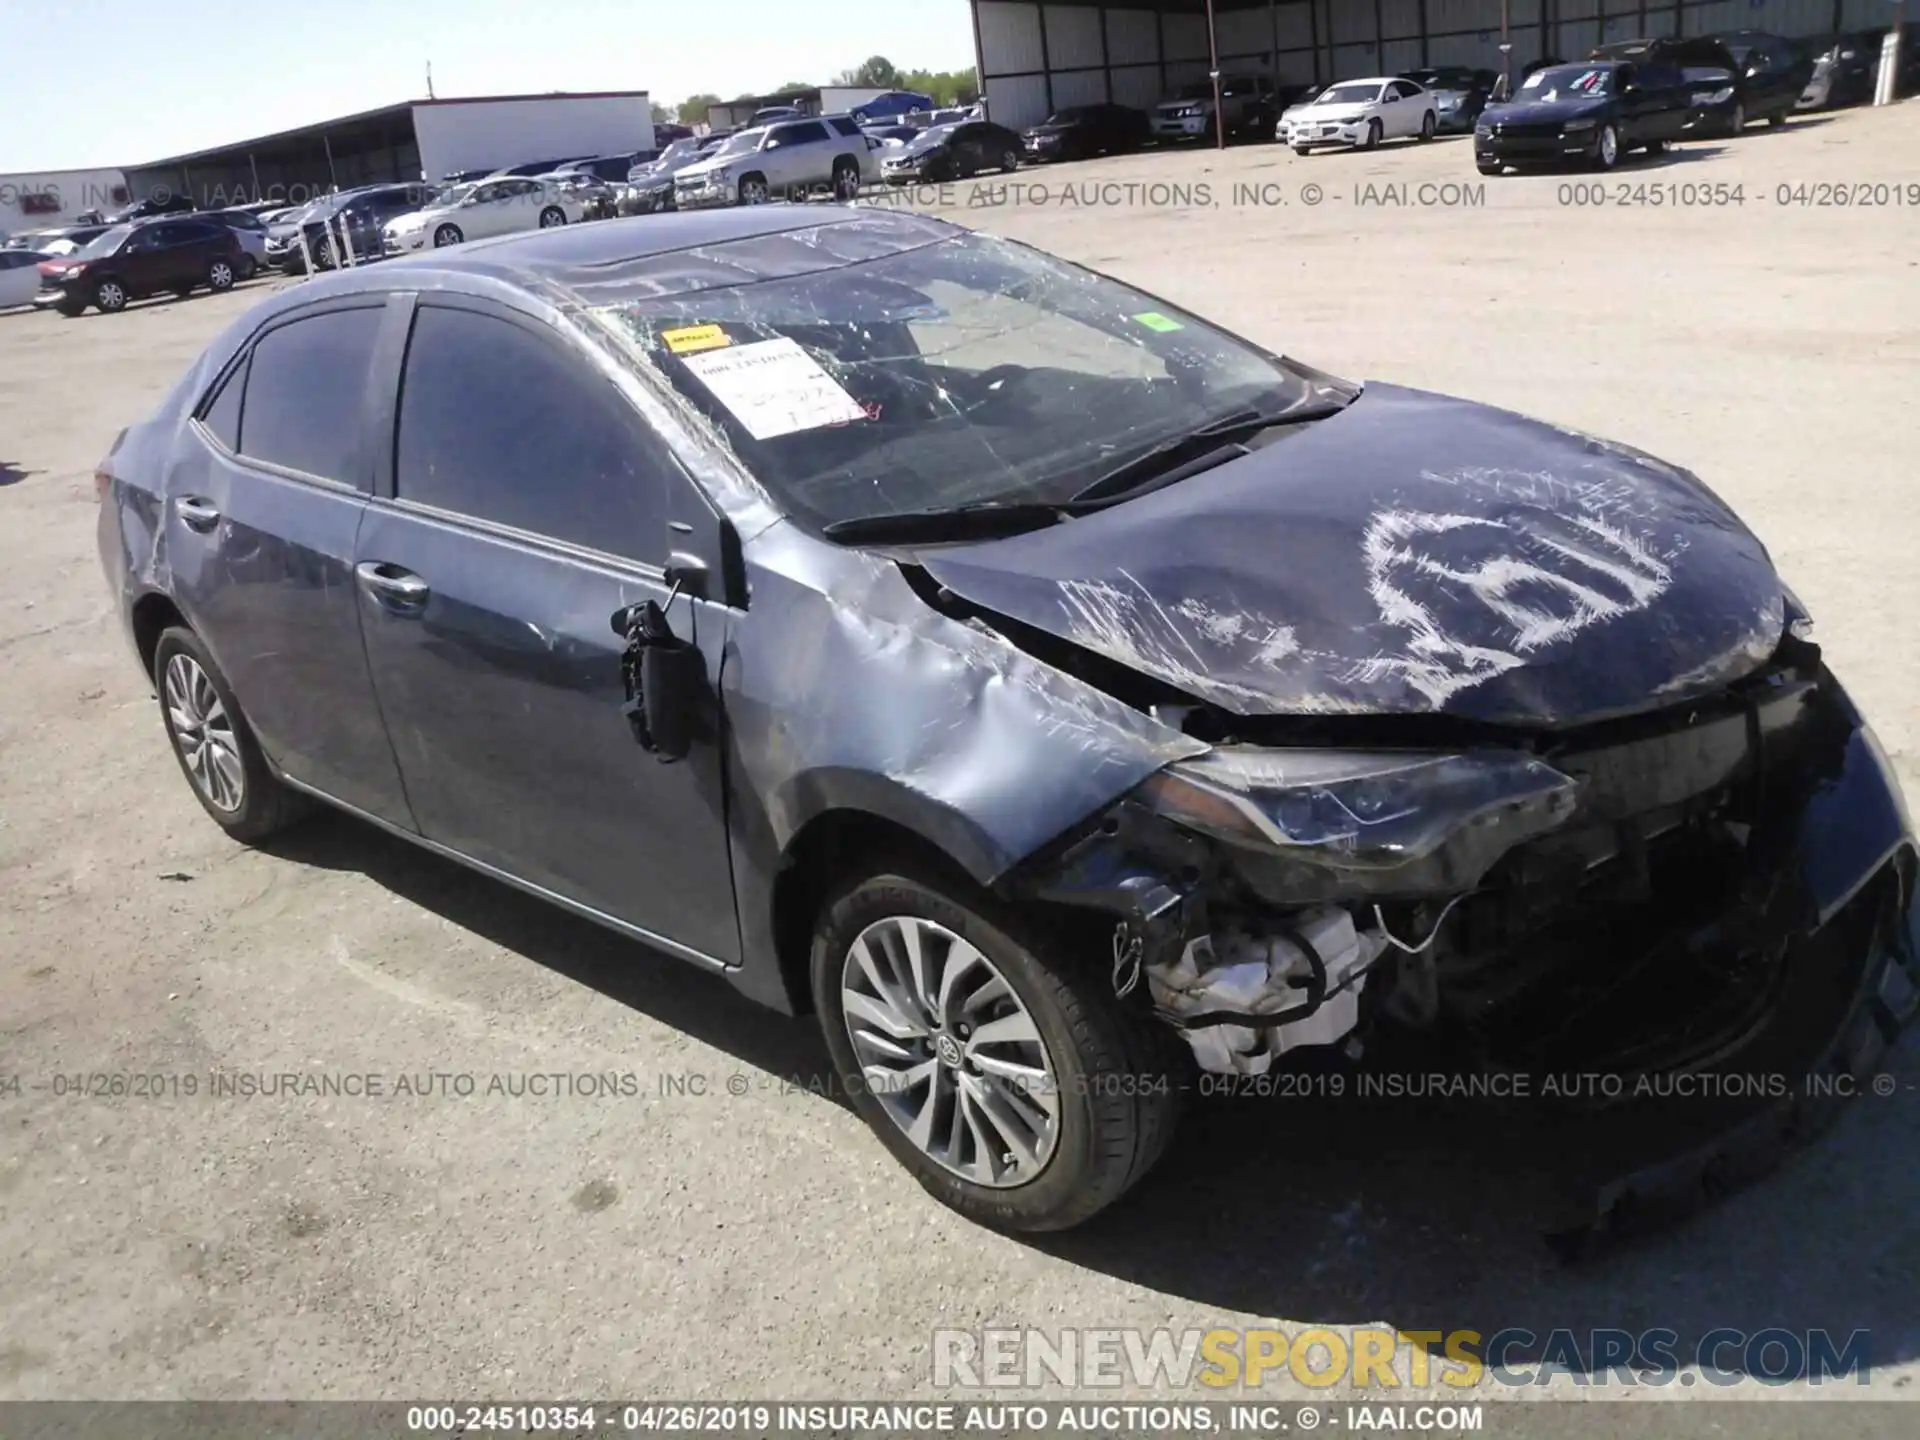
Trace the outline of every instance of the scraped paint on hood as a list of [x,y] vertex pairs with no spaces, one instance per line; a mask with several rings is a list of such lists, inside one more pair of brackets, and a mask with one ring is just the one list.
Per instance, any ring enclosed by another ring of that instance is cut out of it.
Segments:
[[1774,652],[1785,626],[1784,594],[1763,545],[1694,476],[1635,450],[1463,400],[1374,383],[1345,411],[1209,472],[1059,526],[984,543],[924,550],[917,558],[938,582],[969,601],[1095,651],[1235,714],[1440,713],[1497,723],[1558,727],[1684,702],[1754,670]]

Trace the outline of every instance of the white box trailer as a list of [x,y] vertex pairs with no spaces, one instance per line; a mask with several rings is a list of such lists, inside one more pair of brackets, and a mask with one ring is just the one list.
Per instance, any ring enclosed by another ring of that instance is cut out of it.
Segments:
[[462,171],[502,169],[539,160],[621,154],[655,147],[651,103],[647,91],[414,101],[411,117],[424,179],[434,180]]

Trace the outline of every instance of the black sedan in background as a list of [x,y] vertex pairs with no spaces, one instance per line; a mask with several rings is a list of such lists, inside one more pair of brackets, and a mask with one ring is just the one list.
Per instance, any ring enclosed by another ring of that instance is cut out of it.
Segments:
[[1735,94],[1727,110],[1722,133],[1737,134],[1750,122],[1764,119],[1773,126],[1783,126],[1813,75],[1813,59],[1798,42],[1756,32],[1732,32],[1718,36],[1680,39],[1658,38],[1614,42],[1594,48],[1590,57],[1664,67],[1726,69],[1734,78]]
[[[1114,1203],[1165,1154],[1185,1093],[1314,1061],[1406,1073],[1421,1053],[1541,1097],[1568,1074],[1632,1082],[1555,1101],[1530,1164],[1575,1166],[1581,1219],[1658,1214],[1816,1133],[1915,1012],[1914,841],[1894,773],[1759,540],[1695,475],[1639,451],[1458,398],[1328,376],[1137,289],[1023,246],[903,210],[752,205],[481,241],[282,289],[228,329],[97,467],[98,545],[110,595],[187,787],[234,842],[262,843],[318,800],[645,944],[637,969],[683,959],[714,977],[687,1013],[721,1014],[720,983],[821,1025],[838,1095],[939,1200],[1002,1230],[1060,1230]],[[1368,1113],[1345,1110],[1326,1134],[1364,1146]]]
[[1145,112],[1117,104],[1095,104],[1061,109],[1039,125],[1027,129],[1021,136],[1026,159],[1037,161],[1077,160],[1112,154],[1130,153],[1146,146],[1152,139],[1151,122]]
[[1511,101],[1489,105],[1479,118],[1474,133],[1475,160],[1481,174],[1500,174],[1508,165],[1579,163],[1597,170],[1609,170],[1631,149],[1657,154],[1682,135],[1691,114],[1691,96],[1678,67],[1654,60],[1639,64],[1596,60],[1544,68],[1527,76]]
[[659,155],[648,162],[634,165],[615,192],[615,212],[622,217],[675,209],[673,178],[681,169],[710,156],[731,131],[720,134],[675,140]]
[[1019,167],[1025,147],[1021,136],[1011,129],[988,121],[965,121],[931,127],[900,151],[888,153],[882,162],[882,177],[888,184],[943,183],[993,171],[1011,173]]

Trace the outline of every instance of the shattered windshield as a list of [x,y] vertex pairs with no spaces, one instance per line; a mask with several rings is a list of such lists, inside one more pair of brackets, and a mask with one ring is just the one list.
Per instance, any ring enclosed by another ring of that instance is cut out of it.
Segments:
[[1125,286],[1002,240],[970,232],[797,275],[811,247],[835,242],[861,254],[846,225],[739,241],[706,248],[699,257],[708,288],[596,307],[594,314],[668,377],[787,512],[821,527],[844,520],[977,505],[1063,502],[1114,467],[1235,411],[1276,412],[1314,399],[1316,388],[1276,358]]
[[1522,97],[1530,101],[1543,101],[1604,98],[1612,94],[1613,72],[1610,68],[1571,65],[1545,68],[1527,77],[1521,88]]

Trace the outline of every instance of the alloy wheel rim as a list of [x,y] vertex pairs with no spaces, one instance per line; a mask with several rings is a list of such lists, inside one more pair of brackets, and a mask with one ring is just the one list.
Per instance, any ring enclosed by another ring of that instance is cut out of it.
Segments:
[[1608,127],[1602,131],[1600,139],[1602,158],[1609,165],[1613,163],[1617,155],[1617,145],[1615,135],[1612,129]]
[[210,278],[215,286],[223,287],[231,283],[232,277],[232,270],[224,264],[215,264]]
[[435,246],[445,246],[458,243],[458,234],[450,227],[443,227],[435,233]]
[[102,285],[99,292],[99,300],[102,305],[108,307],[117,307],[124,299],[124,291],[115,283],[109,282]]
[[944,1169],[975,1185],[1003,1190],[1028,1183],[1042,1174],[1058,1143],[1061,1107],[1052,1061],[1036,1022],[1000,970],[979,949],[936,921],[897,915],[869,924],[850,945],[842,966],[841,999],[846,1028],[866,1089],[915,1148]]
[[169,657],[165,673],[165,703],[174,741],[196,788],[209,803],[226,814],[238,811],[245,800],[245,774],[231,718],[204,669],[184,652]]
[[564,222],[564,216],[555,210],[550,209],[543,212],[540,218],[540,228],[552,228]]

